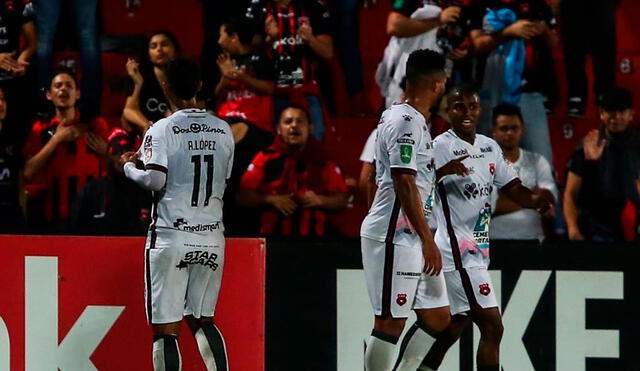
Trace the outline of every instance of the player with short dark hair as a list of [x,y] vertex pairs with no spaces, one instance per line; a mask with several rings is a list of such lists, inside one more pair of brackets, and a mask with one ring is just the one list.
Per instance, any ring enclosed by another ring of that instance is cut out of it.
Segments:
[[[361,235],[363,266],[369,294],[374,312],[374,327],[367,344],[364,363],[366,371],[414,370],[418,367],[425,345],[429,347],[447,326],[450,319],[447,294],[444,279],[441,274],[442,262],[427,221],[431,214],[435,176],[433,149],[427,123],[430,108],[437,102],[445,89],[446,75],[444,71],[445,59],[438,53],[428,50],[416,50],[408,57],[406,72],[406,101],[402,104],[393,105],[384,112],[378,125],[375,149],[377,189],[373,203],[361,227]],[[394,350],[405,325],[406,319],[413,308],[416,312],[417,321],[406,334],[400,346],[398,360],[393,364]]]
[[[222,220],[222,198],[233,161],[234,146],[233,137],[227,123],[197,108],[196,95],[201,86],[199,70],[196,62],[179,58],[170,62],[166,71],[167,82],[161,86],[175,113],[155,123],[147,132],[140,151],[125,153],[121,158],[126,176],[144,188],[154,191],[152,221],[146,243],[145,270],[147,315],[153,329],[153,361],[155,370],[180,370],[181,359],[177,340],[184,317],[196,339],[200,352],[208,370],[224,371],[229,370],[223,336],[212,321],[221,283],[225,244]],[[135,161],[141,155],[145,170],[136,169]]]
[[491,216],[491,191],[495,185],[508,197],[522,207],[544,212],[552,207],[547,200],[534,196],[530,190],[523,186],[515,171],[505,159],[501,149],[494,140],[476,133],[476,128],[480,114],[480,105],[478,93],[472,86],[456,86],[447,95],[447,112],[453,128],[434,139],[434,149],[437,183],[437,195],[435,212],[438,225],[435,239],[443,258],[443,270],[450,301],[452,319],[450,324],[431,348],[420,370],[437,370],[447,350],[455,343],[469,323],[473,321],[479,327],[481,335],[477,356],[478,371],[499,371],[499,349],[503,328],[497,301],[487,268],[489,263],[489,228]]

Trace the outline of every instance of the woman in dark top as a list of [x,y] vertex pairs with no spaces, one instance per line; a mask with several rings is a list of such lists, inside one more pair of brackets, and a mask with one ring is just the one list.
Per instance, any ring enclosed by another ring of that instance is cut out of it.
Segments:
[[128,60],[126,66],[127,72],[134,82],[134,87],[132,93],[127,99],[122,118],[135,127],[138,131],[143,132],[153,123],[171,114],[169,105],[161,87],[162,82],[166,80],[165,69],[169,62],[180,54],[180,47],[175,36],[170,31],[158,31],[151,35],[148,42],[148,61],[140,63],[133,59]]

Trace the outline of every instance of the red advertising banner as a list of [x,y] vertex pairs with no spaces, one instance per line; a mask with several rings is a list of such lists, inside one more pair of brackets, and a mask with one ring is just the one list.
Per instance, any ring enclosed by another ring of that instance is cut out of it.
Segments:
[[[25,371],[58,370],[151,370],[152,331],[146,321],[144,305],[144,238],[20,236],[0,235],[0,370]],[[265,307],[265,244],[263,239],[227,239],[222,287],[214,320],[225,338],[231,371],[264,371]],[[205,370],[194,339],[184,323],[179,339],[184,370]]]

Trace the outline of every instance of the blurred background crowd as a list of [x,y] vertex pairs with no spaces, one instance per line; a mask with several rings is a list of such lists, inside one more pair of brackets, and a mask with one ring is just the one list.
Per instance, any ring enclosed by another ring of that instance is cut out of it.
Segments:
[[[143,132],[156,121],[173,113],[162,90],[167,62],[179,55],[199,59],[203,78],[198,104],[229,122],[236,142],[234,169],[225,195],[225,226],[230,236],[357,236],[371,190],[373,130],[383,109],[402,100],[404,62],[413,49],[429,48],[446,55],[449,84],[471,84],[480,91],[482,113],[477,131],[495,139],[526,185],[556,205],[554,212],[542,218],[496,193],[491,231],[492,239],[630,241],[638,239],[640,188],[640,137],[634,121],[638,75],[633,66],[640,60],[640,43],[633,17],[640,9],[633,0],[249,0],[222,1],[118,0],[0,0],[0,233],[120,235],[145,235],[150,219],[151,196],[126,179],[117,165],[119,154],[139,148]],[[433,137],[449,129],[447,114],[435,106],[429,121]],[[481,190],[468,189],[470,197]]]

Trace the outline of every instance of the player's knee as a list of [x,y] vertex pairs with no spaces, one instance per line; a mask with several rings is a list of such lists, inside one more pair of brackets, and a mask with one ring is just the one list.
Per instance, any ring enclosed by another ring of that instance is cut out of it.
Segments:
[[425,310],[420,310],[416,312],[418,319],[417,318],[418,323],[421,327],[425,327],[430,329],[436,332],[442,332],[446,330],[451,323],[451,317],[449,307],[444,307],[442,308],[431,309]]
[[374,325],[374,330],[380,333],[382,333],[395,338],[399,338],[403,331],[406,320],[405,318],[379,317],[376,317]]
[[502,322],[499,317],[495,320],[487,321],[480,327],[481,336],[487,341],[494,343],[499,343],[501,340],[503,335],[504,329]]

